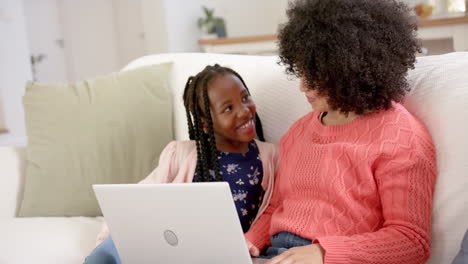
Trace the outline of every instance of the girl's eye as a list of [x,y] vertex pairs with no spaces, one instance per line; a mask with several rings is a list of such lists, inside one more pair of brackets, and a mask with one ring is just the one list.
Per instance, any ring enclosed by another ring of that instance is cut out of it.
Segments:
[[223,113],[226,113],[231,111],[233,109],[231,108],[233,107],[229,106],[223,110]]

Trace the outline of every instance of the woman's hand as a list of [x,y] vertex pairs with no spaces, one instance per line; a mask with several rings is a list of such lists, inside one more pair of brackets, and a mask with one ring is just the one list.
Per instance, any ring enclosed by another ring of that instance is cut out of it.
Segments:
[[313,244],[311,245],[291,248],[279,255],[270,260],[265,264],[292,264],[290,263],[299,264],[323,264],[323,260],[324,252],[323,248],[318,244]]
[[247,238],[246,241],[250,255],[253,257],[258,257],[259,255],[259,249],[254,245],[253,245]]

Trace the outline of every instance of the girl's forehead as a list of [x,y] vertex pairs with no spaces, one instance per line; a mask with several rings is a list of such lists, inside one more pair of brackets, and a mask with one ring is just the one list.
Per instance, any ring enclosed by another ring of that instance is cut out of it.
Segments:
[[207,83],[208,87],[206,87],[210,90],[225,90],[235,88],[240,88],[244,90],[245,90],[245,88],[243,84],[239,78],[235,75],[231,73],[227,73],[220,75],[216,76]]
[[210,80],[210,82],[218,81],[235,80],[239,80],[239,79],[235,74],[228,72],[223,72],[225,73],[220,73],[213,76]]

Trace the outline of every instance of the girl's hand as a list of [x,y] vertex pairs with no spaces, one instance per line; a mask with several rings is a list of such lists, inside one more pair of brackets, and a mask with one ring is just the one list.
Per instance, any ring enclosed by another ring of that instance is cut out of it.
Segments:
[[259,255],[259,249],[254,245],[253,245],[247,238],[246,241],[250,255],[253,257],[258,257]]
[[323,248],[318,244],[314,244],[310,245],[292,248],[273,258],[265,264],[288,264],[292,263],[297,264],[323,264],[323,260],[324,252]]

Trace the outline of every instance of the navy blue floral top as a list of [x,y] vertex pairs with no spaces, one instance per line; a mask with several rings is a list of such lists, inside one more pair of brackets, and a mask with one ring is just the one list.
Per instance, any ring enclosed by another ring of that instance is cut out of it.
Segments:
[[[223,180],[229,183],[233,198],[242,227],[244,232],[247,232],[257,213],[262,200],[264,191],[261,185],[263,177],[263,168],[259,153],[259,151],[255,141],[250,141],[248,152],[244,154],[238,153],[233,153],[218,151],[218,158],[220,169],[220,173],[223,178]],[[195,172],[194,182],[198,182],[198,178]],[[209,173],[213,175],[215,173]]]

